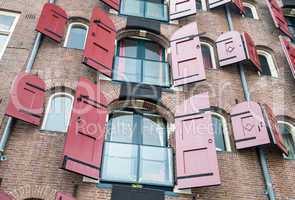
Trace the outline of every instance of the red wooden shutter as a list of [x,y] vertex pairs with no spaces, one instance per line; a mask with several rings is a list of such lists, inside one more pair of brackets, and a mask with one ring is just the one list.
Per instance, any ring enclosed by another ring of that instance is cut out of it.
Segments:
[[291,38],[292,38],[292,34],[290,33],[288,28],[288,24],[284,16],[283,10],[282,9],[279,5],[277,1],[278,0],[266,0],[267,5],[269,9],[274,22],[276,27],[278,28],[284,33]]
[[104,138],[107,109],[106,108],[107,104],[106,100],[97,85],[96,85],[85,78],[80,78],[76,91],[76,94],[67,137],[64,149],[64,159],[63,168],[69,171],[75,172],[82,175],[96,179],[99,178],[102,150]]
[[233,5],[237,7],[239,9],[240,13],[244,13],[245,12],[244,7],[241,0],[208,0],[208,4],[210,9],[216,8],[217,7],[222,6],[228,3],[233,3]]
[[295,46],[290,43],[292,42],[288,41],[290,40],[284,39],[281,37],[280,38],[281,44],[285,55],[289,64],[291,70],[294,78],[295,80]]
[[270,139],[267,131],[266,126],[261,108],[259,104],[255,102],[244,102],[234,106],[230,112],[231,116],[234,137],[237,149],[242,149],[246,148],[253,147],[270,143]]
[[234,5],[238,8],[241,14],[244,14],[245,12],[245,8],[244,8],[242,0],[232,0]]
[[170,19],[173,20],[177,19],[191,15],[196,14],[196,0],[174,0],[170,1]]
[[231,31],[229,32],[223,33],[223,34],[219,36],[216,42],[217,50],[220,66],[224,66],[240,62],[246,60],[246,55],[244,47],[242,38],[240,33],[236,31]]
[[103,2],[112,8],[118,11],[119,11],[120,7],[120,0],[102,0]]
[[9,195],[4,192],[1,192],[0,190],[0,200],[13,200],[13,198]]
[[243,35],[243,37],[247,54],[247,56],[251,63],[260,71],[262,71],[261,65],[260,62],[256,48],[256,47],[252,39],[248,33],[246,32],[244,32]]
[[176,131],[175,135],[176,147],[176,157],[177,179],[177,188],[182,189],[196,187],[219,185],[220,181],[219,171],[215,146],[214,136],[211,115],[211,113],[204,110],[209,109],[209,98],[207,94],[196,95],[184,101],[184,103],[176,107]]
[[75,198],[68,194],[65,194],[61,192],[57,192],[56,195],[56,200],[77,200]]
[[46,87],[44,81],[37,76],[31,74],[25,73],[19,73],[13,83],[12,88],[10,92],[10,95],[6,112],[6,115],[19,119],[37,126],[40,125],[42,115],[43,115],[45,95],[45,89]]
[[114,56],[115,44],[116,32],[115,27],[112,21],[104,11],[103,11],[98,7],[94,7],[93,11],[88,34],[85,48],[83,56],[83,63],[91,67],[109,77],[111,77],[112,73],[113,58]]
[[274,114],[272,110],[268,105],[264,104],[263,107],[264,114],[266,121],[267,126],[269,130],[272,139],[272,143],[276,145],[284,154],[288,155],[288,149],[285,147],[282,135],[278,126],[278,123]]
[[59,43],[61,42],[64,35],[65,30],[67,21],[67,15],[65,11],[61,8],[51,3],[46,3],[44,6],[40,17],[36,28],[37,31],[40,32]]
[[175,32],[171,38],[172,67],[174,84],[176,86],[182,85],[199,81],[205,80],[205,68],[203,63],[203,59],[201,50],[201,46],[198,34],[197,23],[191,23],[184,26],[179,29]]

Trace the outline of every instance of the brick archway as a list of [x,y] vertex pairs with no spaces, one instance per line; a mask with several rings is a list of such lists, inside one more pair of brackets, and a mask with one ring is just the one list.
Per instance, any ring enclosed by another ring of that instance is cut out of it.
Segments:
[[57,191],[48,186],[40,185],[28,185],[17,189],[11,193],[12,197],[15,199],[12,200],[55,200],[56,193]]

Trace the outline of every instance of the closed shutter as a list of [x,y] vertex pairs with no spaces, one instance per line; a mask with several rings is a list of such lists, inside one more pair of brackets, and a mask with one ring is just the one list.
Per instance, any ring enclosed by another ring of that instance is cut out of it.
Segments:
[[288,24],[284,16],[283,10],[282,9],[279,5],[277,1],[278,0],[266,0],[267,5],[269,9],[274,22],[276,27],[278,28],[284,33],[291,38],[292,38],[292,34],[290,33],[288,28]]
[[230,113],[232,122],[233,131],[236,147],[237,149],[241,149],[258,146],[270,143],[270,139],[267,130],[263,115],[261,108],[259,104],[255,102],[244,102],[239,104],[238,104],[233,107]]
[[101,92],[97,85],[94,84],[85,78],[80,78],[76,91],[76,94],[74,104],[67,136],[64,149],[64,159],[63,168],[70,171],[92,178],[97,179],[99,178],[102,150],[104,138],[107,109],[106,108],[107,104],[104,96]]
[[220,181],[219,171],[215,146],[213,129],[211,116],[210,112],[204,111],[209,109],[209,98],[207,94],[199,94],[201,95],[196,95],[184,101],[181,105],[177,106],[175,119],[176,125],[175,139],[176,143],[176,157],[177,179],[177,188],[181,189],[206,186],[219,185]]
[[205,80],[205,68],[203,63],[203,59],[201,50],[201,46],[198,34],[197,23],[191,23],[184,26],[179,29],[175,32],[171,38],[172,65],[174,85],[177,86],[195,82]]
[[102,0],[103,2],[112,8],[118,11],[119,11],[120,7],[120,0]]
[[208,4],[210,9],[211,9],[222,6],[228,3],[233,3],[234,6],[239,9],[239,10],[241,14],[245,12],[244,7],[241,0],[208,0]]
[[174,0],[170,1],[170,20],[173,20],[188,16],[195,14],[196,14],[196,0]]
[[64,35],[65,30],[67,21],[67,15],[65,11],[61,8],[51,3],[46,3],[44,6],[40,17],[36,28],[37,31],[42,33],[52,39],[59,43],[61,42]]
[[38,126],[41,122],[41,118],[43,114],[45,97],[45,89],[46,87],[44,81],[37,76],[31,74],[25,73],[21,73],[17,75],[14,81],[11,89],[7,108],[6,115],[13,117]]
[[77,200],[75,198],[68,194],[65,194],[61,192],[57,192],[56,195],[56,200]]
[[114,57],[115,43],[116,34],[115,27],[112,21],[104,11],[97,7],[94,7],[90,23],[90,27],[89,29],[86,43],[83,56],[83,63],[92,68],[109,77],[111,77],[112,73],[113,57]]
[[284,40],[281,36],[280,38],[281,44],[285,55],[289,64],[290,68],[294,78],[295,80],[295,47],[289,40],[285,39]]
[[243,37],[247,54],[247,56],[251,63],[260,71],[262,71],[261,65],[260,62],[256,48],[256,47],[252,39],[248,33],[244,32],[243,35]]

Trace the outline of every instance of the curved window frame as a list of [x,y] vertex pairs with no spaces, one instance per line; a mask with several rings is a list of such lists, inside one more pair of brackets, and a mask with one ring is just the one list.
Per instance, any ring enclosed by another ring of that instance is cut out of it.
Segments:
[[[282,124],[286,125],[290,127],[292,138],[295,145],[295,126],[289,122],[285,121],[283,121],[279,120],[278,123],[278,124]],[[294,158],[290,158],[284,154],[283,155],[285,159],[295,160]]]
[[88,32],[89,30],[89,26],[83,23],[79,22],[71,22],[68,27],[64,43],[63,47],[65,48],[76,49],[82,50],[78,48],[71,48],[67,46],[69,41],[69,38],[71,30],[73,27],[74,26],[78,26],[85,27],[86,29],[86,34],[84,43],[82,51],[84,49],[86,44]]
[[70,116],[68,121],[67,124],[67,130],[65,131],[54,131],[45,129],[46,123],[48,119],[48,115],[51,107],[51,103],[54,98],[60,96],[64,96],[69,97],[72,101],[70,108],[71,112],[72,111],[74,102],[74,96],[68,93],[64,92],[56,92],[58,93],[53,93],[50,97],[47,104],[46,110],[44,114],[43,122],[42,123],[41,130],[45,131],[54,132],[66,133],[68,129],[70,121]]
[[[215,116],[221,119],[222,123],[223,131],[224,141],[226,150],[225,152],[230,152],[232,151],[231,147],[230,138],[229,131],[227,123],[227,121],[224,116],[219,113],[212,111],[212,116]],[[223,151],[217,148],[216,147],[216,151],[221,152],[223,152]]]
[[[243,2],[243,6],[249,8],[251,10],[253,17],[252,19],[260,20],[259,19],[258,13],[256,7],[252,4],[247,2]],[[243,16],[246,18],[244,15]]]
[[215,48],[210,43],[203,41],[201,41],[201,45],[205,45],[205,46],[209,47],[210,51],[211,60],[212,64],[212,69],[217,69],[217,65],[215,55]]
[[[268,63],[269,69],[270,67],[271,77],[276,78],[278,78],[278,70],[275,64],[275,62],[273,56],[269,53],[267,51],[258,49],[257,52],[259,57],[259,55],[261,55],[265,57],[266,57]],[[257,73],[261,76],[264,76],[259,72]]]

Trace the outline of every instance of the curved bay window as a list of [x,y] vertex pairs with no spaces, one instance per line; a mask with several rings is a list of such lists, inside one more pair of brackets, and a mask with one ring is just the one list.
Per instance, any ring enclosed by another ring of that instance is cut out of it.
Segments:
[[131,110],[125,111],[115,111],[110,115],[110,119],[108,123],[108,129],[105,140],[102,173],[102,181],[114,182],[137,183],[141,184],[172,187],[174,179],[173,180],[172,149],[168,146],[167,135],[166,121],[157,114]]
[[113,76],[114,80],[127,82],[140,83],[165,87],[170,87],[169,68],[168,64],[165,60],[165,50],[163,47],[156,43],[148,40],[144,40],[127,38],[120,40],[117,46],[117,51],[114,65]]

